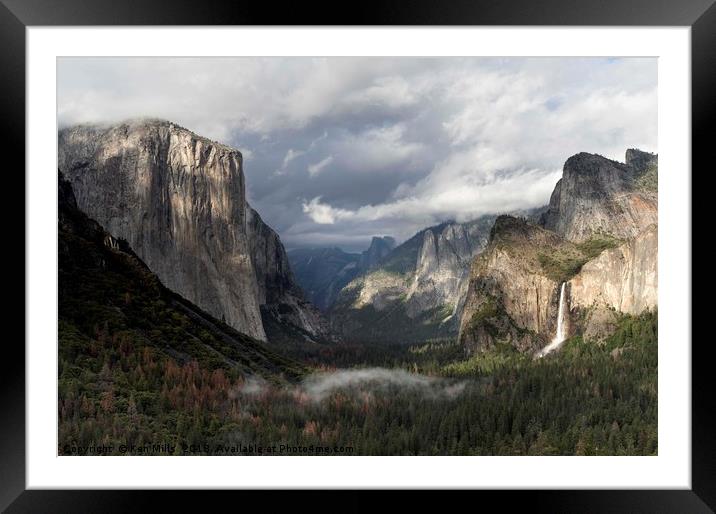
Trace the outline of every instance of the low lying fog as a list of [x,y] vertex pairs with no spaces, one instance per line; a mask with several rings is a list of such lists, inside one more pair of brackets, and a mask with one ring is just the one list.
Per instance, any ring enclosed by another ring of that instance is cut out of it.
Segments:
[[452,382],[445,379],[412,373],[399,369],[377,368],[341,370],[335,372],[314,374],[303,381],[302,386],[310,397],[319,401],[337,390],[349,388],[362,389],[387,389],[392,386],[412,389],[433,396],[455,397],[462,392],[466,384],[465,382]]
[[[467,385],[466,381],[459,381],[407,372],[401,369],[394,369],[374,367],[370,368],[350,369],[312,374],[295,387],[293,392],[301,393],[318,402],[328,397],[334,392],[340,390],[363,391],[387,391],[393,388],[404,388],[421,393],[428,397],[435,398],[454,398],[461,394]],[[261,378],[255,377],[249,377],[241,388],[240,394],[254,396],[260,394],[268,389],[269,384]]]

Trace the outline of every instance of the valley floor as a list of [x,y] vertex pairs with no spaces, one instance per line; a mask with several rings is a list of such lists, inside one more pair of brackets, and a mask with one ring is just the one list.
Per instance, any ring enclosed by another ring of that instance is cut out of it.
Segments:
[[470,357],[452,340],[412,345],[340,345],[294,350],[292,357],[308,363],[308,371],[299,379],[276,380],[244,377],[227,369],[191,362],[179,363],[152,347],[141,348],[116,341],[107,333],[85,350],[60,344],[59,431],[59,454],[216,454],[247,455],[266,454],[305,455],[345,454],[360,455],[653,455],[657,453],[657,314],[649,312],[638,317],[624,317],[616,333],[601,344],[585,343],[578,336],[567,341],[558,352],[538,361],[503,346]]

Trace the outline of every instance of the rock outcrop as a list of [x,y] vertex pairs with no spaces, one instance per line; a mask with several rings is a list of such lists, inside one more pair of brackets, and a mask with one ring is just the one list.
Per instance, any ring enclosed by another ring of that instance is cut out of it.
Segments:
[[577,275],[569,281],[572,305],[587,307],[596,304],[602,304],[624,313],[637,315],[647,309],[654,309],[658,303],[658,231],[656,225],[652,225],[636,237],[615,248],[606,250],[597,257],[585,264]]
[[385,340],[409,342],[456,334],[462,301],[467,290],[467,281],[472,258],[485,247],[493,217],[485,217],[475,221],[466,223],[449,222],[423,230],[388,254],[372,269],[356,278],[343,288],[330,312],[332,326],[348,339],[361,340]]
[[546,230],[524,219],[510,216],[499,216],[495,222],[487,249],[474,259],[465,304],[461,318],[459,339],[469,352],[486,349],[498,343],[510,344],[523,351],[536,350],[547,342],[555,330],[559,300],[560,282],[544,267],[543,255],[578,256],[579,252],[573,244],[565,241],[555,233]]
[[58,144],[58,166],[73,186],[79,207],[117,236],[127,240],[137,253],[168,287],[243,333],[262,340],[266,340],[261,308],[282,304],[295,306],[295,319],[307,324],[300,327],[311,333],[318,328],[312,324],[317,313],[301,305],[300,293],[294,284],[282,244],[275,232],[265,225],[247,203],[241,153],[236,150],[199,136],[175,124],[161,120],[137,120],[110,126],[83,125],[60,130]]
[[655,310],[658,305],[658,227],[653,224],[636,237],[615,248],[606,250],[594,259],[586,263],[578,274],[569,281],[570,301],[573,310],[584,312],[583,331],[586,339],[599,339],[610,332],[610,322],[616,312],[637,315],[646,310]]
[[368,272],[376,268],[382,259],[390,253],[395,248],[396,244],[395,239],[389,236],[374,236],[368,249],[361,253],[357,266],[360,273]]
[[552,194],[548,210],[541,218],[544,227],[557,233],[568,240],[577,242],[587,240],[598,234],[606,234],[622,239],[634,238],[648,226],[658,222],[658,203],[656,189],[657,155],[629,149],[626,156],[626,163],[620,163],[595,154],[581,153],[570,157],[564,165],[562,178],[558,182]]
[[287,255],[277,233],[263,222],[259,214],[247,204],[246,209],[247,232],[251,259],[257,280],[258,298],[265,329],[267,323],[266,316],[273,318],[273,326],[290,326],[301,331],[304,339],[312,339],[323,340],[332,339],[328,322],[323,316],[304,296],[294,277]]
[[565,282],[566,317],[564,321],[567,335],[579,333],[587,340],[599,340],[613,331],[620,313],[636,315],[648,309],[656,309],[658,304],[657,285],[658,255],[657,232],[657,193],[658,159],[656,155],[629,149],[624,165],[597,155],[580,153],[567,160],[562,178],[555,187],[548,210],[540,217],[539,226],[525,219],[502,216],[496,220],[487,249],[474,260],[458,335],[468,351],[482,350],[498,343],[508,343],[524,351],[532,351],[547,344],[555,335],[561,284]]

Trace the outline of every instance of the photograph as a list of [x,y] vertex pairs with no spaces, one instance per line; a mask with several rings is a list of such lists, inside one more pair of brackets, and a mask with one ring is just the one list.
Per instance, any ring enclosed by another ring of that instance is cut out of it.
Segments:
[[[44,182],[57,183],[57,456],[658,456],[658,253],[659,59],[655,57],[494,57],[440,56],[288,57],[56,57],[57,170],[45,169]],[[666,175],[684,173],[664,160]]]
[[704,281],[693,244],[709,232],[692,227],[709,222],[699,178],[713,166],[712,116],[716,89],[716,0],[464,1],[363,2],[341,10],[310,2],[284,7],[238,0],[210,2],[91,0],[0,0],[0,115],[5,151],[5,256],[16,260],[5,277],[22,281],[24,293],[8,296],[6,339],[0,460],[0,513],[195,511],[221,502],[276,511],[364,512],[397,493],[403,510],[418,512],[443,509],[445,496],[488,510],[540,513],[716,513],[716,413],[710,339],[696,331],[708,304],[692,294]]

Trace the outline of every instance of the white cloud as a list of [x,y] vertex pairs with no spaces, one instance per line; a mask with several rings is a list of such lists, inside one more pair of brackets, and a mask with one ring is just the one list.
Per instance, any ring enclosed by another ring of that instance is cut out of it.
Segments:
[[168,118],[200,134],[244,149],[246,181],[253,203],[266,222],[293,241],[356,245],[356,234],[378,233],[406,237],[426,225],[449,218],[466,219],[485,213],[532,207],[546,203],[566,158],[583,150],[623,161],[628,146],[657,151],[657,63],[653,58],[173,58],[63,58],[58,60],[58,118],[61,125],[80,122],[111,121],[143,115]]
[[334,208],[328,205],[321,203],[321,196],[313,198],[308,204],[304,201],[302,204],[302,209],[304,213],[306,213],[313,222],[324,225],[327,224],[333,224],[342,219],[353,215],[348,210]]
[[332,163],[334,159],[332,155],[330,155],[316,163],[310,164],[307,169],[311,178],[319,174]]
[[397,109],[416,104],[418,97],[415,90],[415,84],[411,84],[406,78],[398,76],[388,76],[386,77],[379,77],[373,81],[374,82],[363,89],[350,92],[345,98],[342,107],[343,110],[358,110],[372,106],[383,106]]
[[285,155],[280,168],[276,170],[275,175],[281,175],[285,174],[290,163],[296,159],[305,155],[317,147],[317,145],[328,137],[328,134],[325,130],[324,133],[313,140],[306,150],[294,150],[293,148],[289,148]]
[[419,224],[428,221],[434,223],[450,218],[459,221],[466,221],[490,213],[505,213],[520,209],[538,207],[544,204],[544,199],[550,195],[556,182],[561,174],[561,170],[546,172],[539,170],[529,170],[499,177],[488,182],[480,183],[475,181],[468,175],[463,175],[448,187],[431,187],[425,184],[420,184],[402,197],[393,201],[375,205],[367,205],[351,210],[334,207],[317,197],[307,203],[303,202],[303,211],[315,222],[321,224],[334,224],[338,222],[364,223],[382,220],[410,220]]
[[285,168],[292,160],[305,154],[305,151],[299,150],[295,150],[291,148],[287,151],[282,164],[282,167]]
[[305,155],[306,151],[302,150],[294,150],[293,148],[289,148],[285,155],[281,165],[279,169],[274,172],[275,175],[281,175],[285,174],[290,163],[297,158]]
[[245,162],[250,160],[253,159],[254,155],[253,151],[251,149],[245,148],[238,148],[241,154],[242,154],[243,160]]
[[420,142],[406,140],[406,128],[404,123],[368,128],[359,132],[346,134],[331,143],[331,149],[340,161],[342,170],[353,170],[359,172],[363,172],[389,169],[402,163],[409,164],[415,159],[419,158],[423,152],[427,151],[426,145]]

